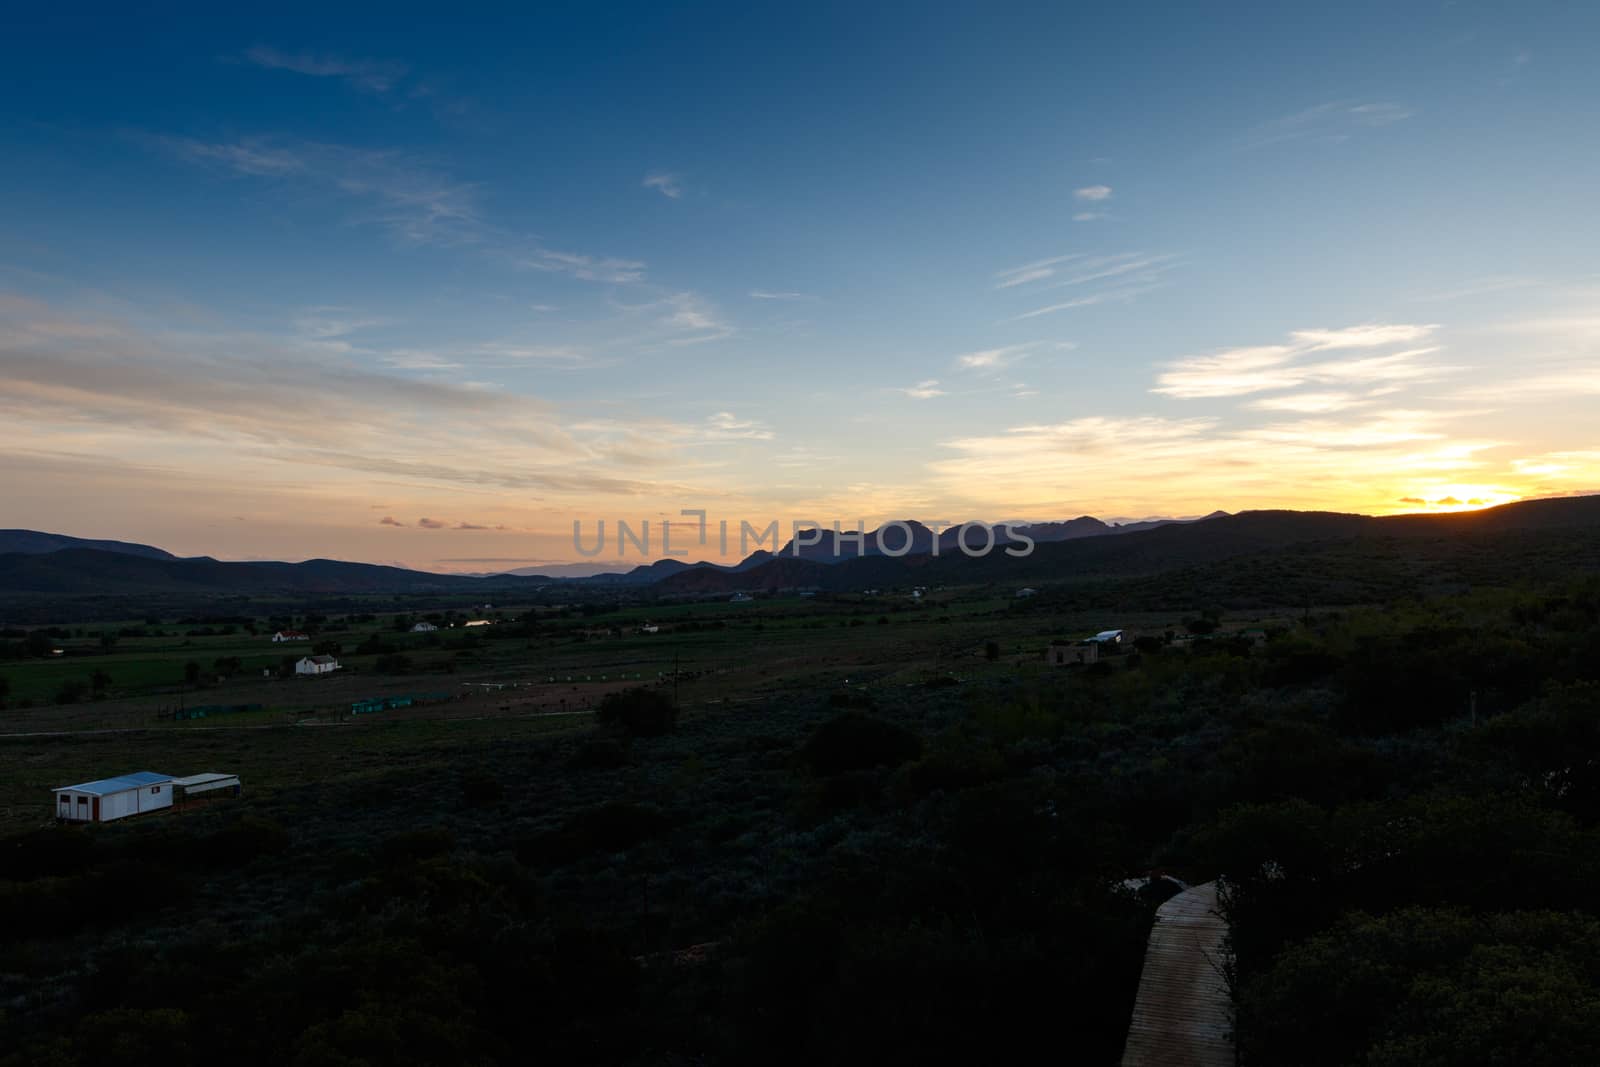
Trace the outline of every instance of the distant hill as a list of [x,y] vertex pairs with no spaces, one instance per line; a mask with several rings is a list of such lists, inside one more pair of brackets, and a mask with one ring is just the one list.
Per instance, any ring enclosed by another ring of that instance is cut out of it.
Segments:
[[896,558],[879,555],[825,562],[784,557],[739,573],[688,572],[664,578],[656,587],[663,592],[720,592],[813,586],[841,590],[900,585],[989,581],[1040,582],[1154,574],[1299,546],[1385,539],[1403,541],[1516,531],[1587,530],[1600,535],[1600,496],[1518,502],[1476,512],[1378,517],[1328,512],[1254,511],[1186,523],[1167,523],[1114,536],[1094,535],[1037,544],[1029,555],[1013,557],[1000,548],[978,559],[944,551]]
[[154,559],[174,559],[179,558],[164,550],[148,545],[111,540],[96,540],[22,529],[0,530],[0,555],[17,553],[24,554],[44,554],[72,548],[89,549]]
[[510,576],[487,578],[429,573],[385,566],[320,559],[296,563],[268,562],[224,562],[209,558],[152,558],[84,548],[70,548],[48,553],[0,555],[0,592],[81,596],[179,592],[328,594],[465,591],[508,586],[523,587],[539,584],[539,579]]
[[[813,527],[799,531],[804,539],[796,550],[796,537],[791,538],[776,555],[781,558],[802,559],[825,563],[839,563],[867,556],[932,554],[935,536],[931,528],[916,520],[903,520],[905,528],[890,524],[866,532],[859,545],[852,530]],[[1089,537],[1116,535],[1153,529],[1163,526],[1203,521],[1228,514],[1219,511],[1200,519],[1160,519],[1124,524],[1108,523],[1089,515],[1055,522],[1010,524],[1015,534],[1028,536],[1037,543],[1051,543]],[[960,523],[940,530],[937,539],[940,553],[958,551],[963,537],[970,548],[977,550],[985,544],[985,535],[978,529],[964,531]],[[1004,530],[996,528],[997,541],[1006,541]]]

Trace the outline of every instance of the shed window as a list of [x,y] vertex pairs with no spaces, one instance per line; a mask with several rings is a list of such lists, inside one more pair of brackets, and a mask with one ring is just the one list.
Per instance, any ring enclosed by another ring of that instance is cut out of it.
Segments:
[[79,796],[77,799],[77,803],[81,806],[87,806],[88,802],[88,798],[84,796]]
[[160,786],[158,785],[156,786],[152,786],[150,790],[151,794],[155,795],[160,793]]
[[69,804],[71,800],[70,795],[66,794],[61,794],[60,799],[61,803],[65,804]]

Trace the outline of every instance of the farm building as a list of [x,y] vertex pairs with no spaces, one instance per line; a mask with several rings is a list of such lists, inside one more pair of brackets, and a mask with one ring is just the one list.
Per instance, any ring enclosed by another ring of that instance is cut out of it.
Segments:
[[1030,598],[1037,595],[1037,590],[1030,587],[1025,587],[1016,592],[1015,597],[1019,599]]
[[1099,644],[1087,641],[1075,643],[1052,643],[1046,651],[1047,661],[1050,666],[1063,666],[1077,664],[1092,664],[1098,661]]
[[295,641],[305,641],[310,640],[309,635],[301,631],[289,630],[282,630],[274,633],[271,640],[275,643],[279,643]]
[[464,627],[475,627],[488,626],[492,624],[492,620],[479,619],[475,620],[470,620],[464,623]]
[[328,655],[319,655],[302,658],[295,663],[295,673],[299,675],[318,675],[330,673],[339,669],[340,665],[336,658]]
[[169,808],[172,804],[172,780],[169,776],[145,771],[56,789],[56,817],[62,820],[86,822],[107,822],[133,815]]
[[180,804],[194,800],[209,800],[229,796],[238,796],[243,790],[238,776],[213,772],[206,772],[184,777],[171,779],[175,801]]
[[1115,645],[1119,646],[1123,643],[1125,631],[1120,629],[1103,631],[1088,639],[1096,644],[1107,645]]
[[416,633],[425,633],[434,632],[438,629],[435,624],[425,621],[419,621],[411,627],[411,632]]

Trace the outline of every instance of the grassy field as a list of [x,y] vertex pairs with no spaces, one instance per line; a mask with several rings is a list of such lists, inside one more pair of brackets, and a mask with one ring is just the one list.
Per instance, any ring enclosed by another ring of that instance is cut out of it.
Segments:
[[[501,728],[532,732],[574,728],[606,693],[638,684],[671,693],[689,715],[722,714],[784,698],[846,690],[875,696],[953,680],[980,685],[1035,681],[1050,674],[1042,653],[1052,639],[1085,635],[1114,624],[1134,632],[1162,633],[1183,624],[1175,613],[1112,617],[1097,613],[1062,615],[1034,611],[1029,604],[981,588],[934,591],[920,603],[905,597],[775,598],[737,604],[717,602],[631,605],[597,615],[564,616],[516,604],[498,610],[499,625],[416,634],[397,630],[397,615],[331,621],[315,628],[313,642],[273,645],[265,619],[256,633],[203,634],[200,626],[143,626],[149,636],[123,636],[104,649],[101,637],[136,625],[88,628],[55,640],[66,655],[5,663],[0,672],[10,683],[9,705],[0,715],[2,735],[69,735],[8,740],[0,789],[0,821],[7,827],[34,825],[51,817],[50,788],[147,767],[175,775],[215,769],[241,774],[253,790],[339,778],[374,752],[378,760],[395,743],[429,747],[454,728],[479,745]],[[411,670],[380,670],[382,655],[338,653],[344,669],[327,677],[261,677],[261,670],[330,642],[351,650],[376,637],[411,659]],[[101,671],[113,680],[99,699],[59,704],[47,700],[63,683]],[[352,716],[355,701],[407,695],[444,696],[413,707]],[[186,686],[182,667],[237,657],[238,673]],[[259,704],[259,709],[175,720],[174,709]]]

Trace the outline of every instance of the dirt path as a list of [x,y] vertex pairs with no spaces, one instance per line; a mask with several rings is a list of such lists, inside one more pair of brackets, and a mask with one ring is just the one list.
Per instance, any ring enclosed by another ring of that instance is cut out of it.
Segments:
[[1150,937],[1122,1063],[1123,1067],[1183,1064],[1187,1067],[1232,1067],[1235,1063],[1229,995],[1222,972],[1227,928],[1217,909],[1217,885],[1212,882],[1187,889],[1160,906]]

